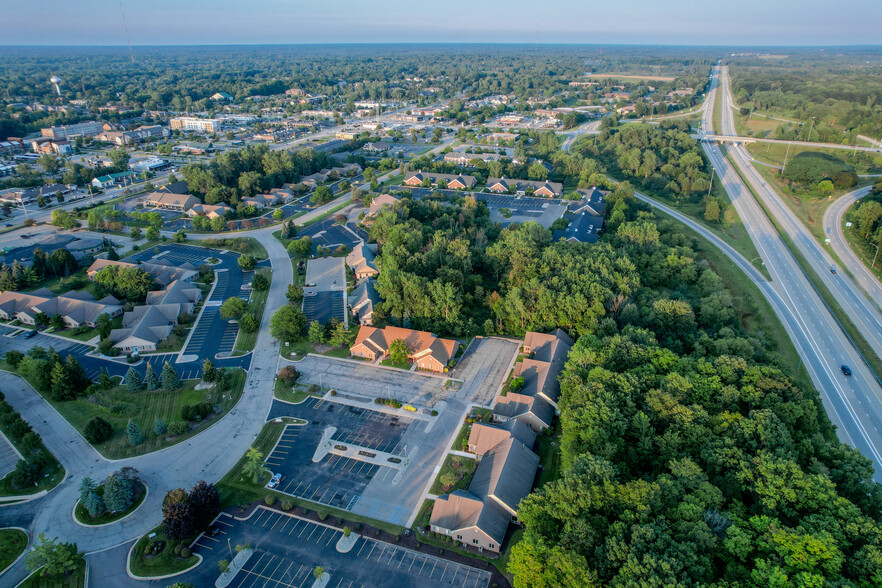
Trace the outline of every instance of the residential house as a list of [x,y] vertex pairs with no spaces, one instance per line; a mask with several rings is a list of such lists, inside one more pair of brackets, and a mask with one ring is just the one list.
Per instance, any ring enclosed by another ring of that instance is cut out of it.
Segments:
[[513,420],[500,424],[494,424],[476,423],[472,424],[468,441],[468,451],[477,455],[479,459],[490,450],[509,438],[513,438],[522,443],[531,450],[536,440],[536,433],[520,421]]
[[497,397],[493,409],[492,415],[494,420],[500,422],[520,421],[535,431],[541,431],[551,426],[560,396],[560,387],[558,379],[574,341],[561,328],[547,334],[532,332],[526,332],[522,348],[527,357],[515,365],[513,376],[523,378],[523,386],[519,389]]
[[356,280],[360,280],[364,278],[377,276],[379,272],[375,264],[377,244],[367,244],[362,241],[347,255],[346,260],[347,265],[354,271]]
[[501,549],[509,523],[517,516],[520,503],[531,491],[540,459],[523,443],[512,436],[508,436],[486,451],[476,469],[467,491],[459,490],[436,499],[430,520],[431,531],[445,534],[466,546],[498,553]]
[[354,318],[359,324],[368,326],[372,325],[374,307],[382,301],[376,289],[376,280],[369,277],[360,281],[357,286],[349,296],[349,305]]
[[7,291],[0,294],[0,318],[7,320],[17,319],[25,324],[34,325],[36,316],[42,313],[50,317],[57,315],[61,316],[67,328],[76,328],[82,326],[95,327],[98,316],[106,313],[111,319],[122,314],[123,309],[118,300],[111,295],[96,301],[93,295],[85,290],[78,292],[72,290],[57,296],[47,289],[43,288],[30,293]]
[[178,194],[167,192],[156,191],[147,194],[144,198],[144,206],[164,209],[182,212],[186,212],[194,206],[200,203],[200,200],[194,196],[186,194]]
[[368,214],[371,217],[375,216],[386,206],[394,205],[400,201],[398,198],[385,193],[377,196],[371,199]]
[[122,328],[112,330],[109,336],[110,340],[114,342],[114,347],[125,353],[155,351],[158,345],[170,335],[180,315],[184,311],[181,304],[161,304],[159,305],[147,305],[137,306],[123,315]]
[[518,195],[525,195],[528,190],[532,190],[532,194],[536,196],[553,197],[559,197],[562,193],[563,188],[562,184],[558,182],[525,180],[517,179],[495,178],[490,177],[487,182],[486,187],[489,191],[496,193],[514,193]]
[[446,181],[448,189],[472,189],[476,183],[476,177],[469,175],[436,173],[419,171],[415,172],[412,171],[405,174],[404,184],[410,186],[418,187],[423,185],[424,180],[428,180],[432,186],[437,186],[439,181]]
[[386,357],[389,351],[390,342],[401,339],[405,342],[410,350],[408,361],[416,363],[418,368],[436,372],[443,372],[447,366],[450,360],[454,358],[459,347],[459,342],[452,340],[439,338],[428,332],[390,326],[381,329],[367,326],[362,326],[350,351],[353,356],[365,358],[372,361]]
[[280,204],[284,202],[282,194],[285,192],[272,192],[268,194],[258,194],[252,197],[246,197],[241,200],[246,204],[251,205],[260,210],[264,209],[265,207]]

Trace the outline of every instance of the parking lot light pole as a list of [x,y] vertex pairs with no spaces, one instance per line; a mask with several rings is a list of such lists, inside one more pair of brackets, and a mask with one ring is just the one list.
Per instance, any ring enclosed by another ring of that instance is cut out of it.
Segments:
[[233,557],[232,550],[229,536],[228,539],[228,546],[230,553],[231,561]]

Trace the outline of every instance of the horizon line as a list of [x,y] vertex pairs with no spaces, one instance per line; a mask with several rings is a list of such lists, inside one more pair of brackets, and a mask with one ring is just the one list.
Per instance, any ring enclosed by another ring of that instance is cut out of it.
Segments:
[[[179,43],[137,44],[132,47],[150,48],[163,47],[271,47],[362,46],[413,45],[434,46],[533,46],[612,47],[672,47],[695,48],[748,48],[761,49],[772,48],[779,49],[790,48],[795,49],[818,48],[855,48],[882,49],[882,44],[771,44],[767,45],[753,44],[697,44],[665,43],[588,43],[548,41],[544,42],[502,41],[394,41],[386,42],[366,41],[364,42],[315,42],[293,43]],[[8,44],[0,42],[0,48],[119,48],[126,49],[128,45],[116,44]]]

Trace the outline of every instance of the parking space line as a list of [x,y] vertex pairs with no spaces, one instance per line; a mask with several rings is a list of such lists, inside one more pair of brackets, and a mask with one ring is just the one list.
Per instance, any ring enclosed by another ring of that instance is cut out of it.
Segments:
[[283,525],[282,526],[279,530],[280,534],[283,529],[284,529],[285,525],[289,522],[290,518],[285,516],[280,516],[279,520],[275,522],[270,530],[273,531],[275,530],[275,526],[280,522],[284,521]]
[[323,527],[323,529],[322,533],[316,542],[320,544],[321,540],[328,529],[327,527]]
[[310,534],[307,538],[307,541],[310,541],[311,537],[314,533],[315,531],[318,527],[314,525],[314,527]]
[[362,545],[357,554],[356,555],[357,557],[360,556],[361,552],[368,543],[366,540]]
[[366,557],[367,560],[369,560],[377,544],[376,542],[372,541],[372,548],[368,555]]
[[334,540],[336,536],[336,532],[333,532],[329,538],[328,542],[326,543],[326,547],[330,545],[330,543]]
[[297,521],[296,522],[294,526],[292,528],[287,534],[290,536],[297,528],[302,521],[301,521],[298,519],[293,519]]
[[309,523],[307,523],[298,535],[298,539],[299,538],[301,537],[303,532],[310,526]]

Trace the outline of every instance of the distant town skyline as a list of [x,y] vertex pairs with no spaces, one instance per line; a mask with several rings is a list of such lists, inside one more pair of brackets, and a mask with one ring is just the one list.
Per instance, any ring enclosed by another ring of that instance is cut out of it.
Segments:
[[[664,3],[640,0],[617,4],[558,0],[541,4],[524,0],[486,0],[482,2],[451,0],[436,4],[382,0],[367,3],[341,0],[306,5],[285,0],[263,0],[246,3],[223,0],[123,2],[128,31],[133,45],[184,45],[370,43],[534,43],[790,46],[797,45],[879,45],[882,25],[882,4],[876,0],[853,0],[846,6],[825,0],[746,0],[740,3],[712,0],[698,5],[690,0],[670,0]],[[8,5],[0,22],[0,45],[127,45],[119,2],[91,0],[45,0]]]

